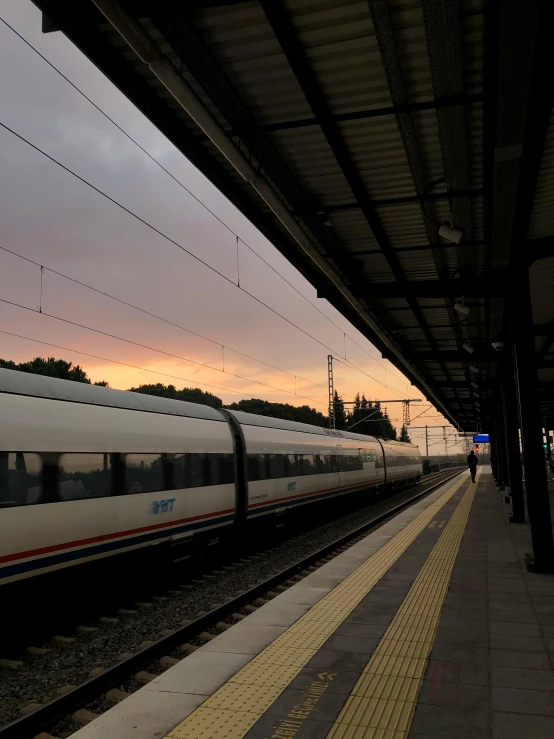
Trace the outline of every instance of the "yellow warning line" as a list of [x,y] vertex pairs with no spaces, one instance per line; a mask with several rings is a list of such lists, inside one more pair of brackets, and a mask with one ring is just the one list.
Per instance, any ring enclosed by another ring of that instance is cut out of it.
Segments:
[[[166,736],[166,739],[242,739],[251,728],[312,658],[332,634],[424,529],[467,479],[465,475],[357,569],[331,591],[292,626],[253,659]],[[448,526],[441,537],[447,534]]]
[[328,739],[405,739],[408,735],[419,692],[424,676],[454,564],[475,494],[476,486],[471,484],[455,511],[366,667],[328,735]]

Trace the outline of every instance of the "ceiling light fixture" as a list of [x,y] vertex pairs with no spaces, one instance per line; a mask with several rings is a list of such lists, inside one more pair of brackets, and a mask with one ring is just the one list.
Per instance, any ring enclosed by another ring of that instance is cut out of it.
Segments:
[[479,389],[479,385],[474,381],[472,381],[471,384],[472,387],[476,389]]
[[465,305],[462,298],[462,302],[457,301],[454,305],[454,310],[461,314],[465,316],[468,316],[470,312],[471,308],[470,307]]
[[462,347],[462,348],[470,354],[473,354],[474,352],[474,347],[471,346],[469,342],[465,342]]
[[453,223],[444,222],[440,224],[439,230],[438,234],[447,240],[457,244],[460,242],[464,235],[465,231],[459,227],[454,225]]
[[477,374],[480,372],[480,369],[474,365],[470,365],[469,368],[470,372]]

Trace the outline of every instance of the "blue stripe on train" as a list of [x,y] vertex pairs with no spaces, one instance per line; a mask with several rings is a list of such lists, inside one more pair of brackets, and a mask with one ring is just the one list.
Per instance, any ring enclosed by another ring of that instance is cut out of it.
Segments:
[[[229,523],[233,521],[234,514],[206,520],[147,533],[138,536],[126,538],[78,549],[62,552],[38,559],[20,562],[0,568],[0,580],[34,570],[46,568],[96,555],[142,544],[188,531],[200,530],[215,524]],[[321,494],[273,503],[261,506],[248,512],[249,517],[263,513],[267,513],[275,509],[319,501],[334,495],[348,493],[367,488],[367,483],[347,488],[336,488]]]
[[29,571],[57,565],[108,552],[113,552],[119,549],[135,546],[168,536],[194,530],[198,530],[216,524],[232,522],[235,515],[230,515],[209,519],[166,529],[162,531],[159,530],[124,539],[120,539],[100,544],[58,553],[37,559],[20,562],[0,568],[0,579],[24,573]]

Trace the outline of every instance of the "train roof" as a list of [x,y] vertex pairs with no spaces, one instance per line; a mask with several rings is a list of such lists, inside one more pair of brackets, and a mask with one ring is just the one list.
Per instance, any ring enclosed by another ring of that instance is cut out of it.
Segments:
[[261,415],[247,413],[242,411],[227,410],[228,413],[233,415],[241,425],[246,425],[287,430],[306,433],[316,434],[328,437],[345,438],[362,440],[367,442],[369,440],[377,443],[377,439],[366,435],[356,434],[344,431],[335,430],[313,425]]
[[225,422],[223,415],[217,410],[209,406],[121,390],[114,389],[7,369],[0,368],[0,393],[4,393],[46,398],[55,400],[140,411],[204,419]]
[[226,409],[226,412],[234,416],[241,425],[246,425],[287,430],[306,433],[317,434],[323,436],[362,441],[366,443],[370,442],[377,443],[380,441],[384,444],[405,447],[417,447],[410,443],[400,442],[392,440],[380,440],[376,437],[339,430],[334,430],[318,426],[307,424],[260,415]]

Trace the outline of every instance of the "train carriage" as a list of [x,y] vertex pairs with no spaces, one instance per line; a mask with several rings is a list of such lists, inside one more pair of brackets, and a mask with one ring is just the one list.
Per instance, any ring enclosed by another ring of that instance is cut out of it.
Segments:
[[310,505],[323,507],[338,499],[382,492],[394,486],[416,483],[423,472],[418,447],[361,435],[184,402],[0,369],[0,584],[163,543],[174,552],[203,545],[208,537],[247,532],[282,515],[299,516]]

